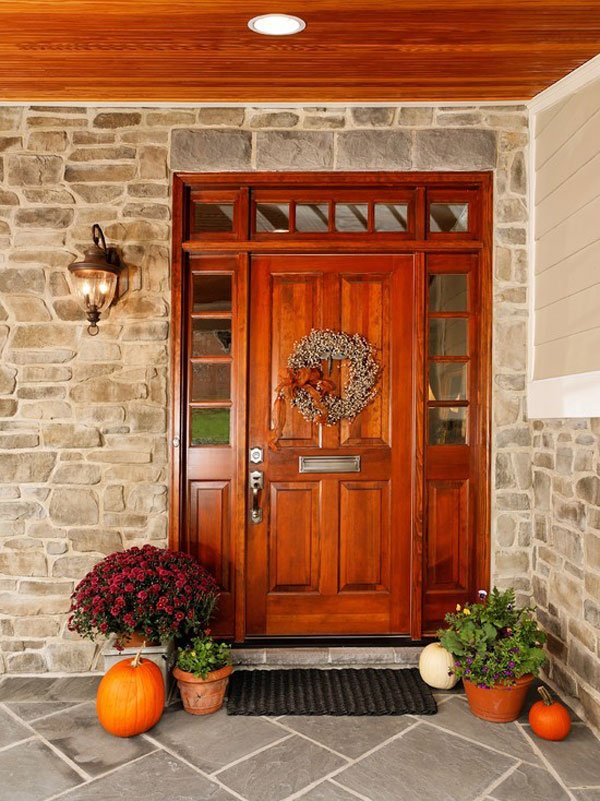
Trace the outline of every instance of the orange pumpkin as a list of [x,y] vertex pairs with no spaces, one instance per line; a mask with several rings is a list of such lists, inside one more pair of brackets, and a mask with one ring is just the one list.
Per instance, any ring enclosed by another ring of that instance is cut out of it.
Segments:
[[568,711],[561,703],[554,701],[548,692],[544,687],[539,687],[538,691],[542,698],[531,707],[529,714],[529,722],[534,733],[543,739],[557,741],[565,739],[571,730],[571,719]]
[[114,665],[103,677],[98,688],[96,704],[98,719],[105,730],[115,736],[128,737],[143,733],[153,727],[160,719],[164,710],[165,694],[163,677],[158,666],[150,660],[141,659],[141,648],[133,660],[125,659]]

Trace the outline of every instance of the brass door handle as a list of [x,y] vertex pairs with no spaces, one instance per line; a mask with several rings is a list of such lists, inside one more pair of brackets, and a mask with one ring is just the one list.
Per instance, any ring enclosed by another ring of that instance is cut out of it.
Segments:
[[250,521],[254,524],[258,524],[262,522],[263,514],[260,504],[260,494],[264,487],[264,475],[262,471],[256,470],[250,472],[249,476],[250,482],[250,487],[252,494],[252,503],[250,517]]

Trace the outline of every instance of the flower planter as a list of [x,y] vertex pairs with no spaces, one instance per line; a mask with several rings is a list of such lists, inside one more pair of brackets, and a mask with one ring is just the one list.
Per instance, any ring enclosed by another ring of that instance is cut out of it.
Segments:
[[214,713],[222,707],[229,678],[233,670],[232,665],[227,665],[219,670],[209,673],[206,679],[198,678],[192,673],[187,672],[175,667],[173,671],[173,675],[177,681],[184,708],[188,712],[195,715],[206,715]]
[[528,674],[516,680],[514,686],[497,685],[491,688],[483,688],[463,678],[464,688],[471,711],[475,716],[491,722],[504,723],[516,720],[520,715],[523,708],[528,691],[534,679],[533,674]]

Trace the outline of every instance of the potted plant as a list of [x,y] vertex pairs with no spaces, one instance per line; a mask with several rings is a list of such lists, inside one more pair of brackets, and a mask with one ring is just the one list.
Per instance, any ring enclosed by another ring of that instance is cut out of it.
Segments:
[[110,554],[93,568],[76,587],[71,599],[69,630],[74,631],[84,638],[95,639],[100,636],[116,635],[116,647],[120,650],[137,642],[162,643],[172,641],[175,637],[188,638],[204,631],[214,611],[219,592],[215,579],[192,557],[183,553],[146,545]]
[[462,679],[471,711],[478,717],[495,722],[508,722],[519,718],[529,687],[545,661],[545,654],[542,647],[546,637],[534,618],[532,608],[516,608],[514,591],[510,589],[502,592],[495,588],[486,599],[483,592],[482,602],[463,606],[457,605],[455,612],[446,615],[447,628],[438,632],[441,643],[454,657],[453,675]]
[[177,681],[184,708],[187,712],[197,715],[211,714],[221,708],[230,676],[233,671],[230,646],[225,643],[218,643],[210,635],[208,629],[203,636],[194,638],[188,647],[178,649],[176,664],[173,674]]

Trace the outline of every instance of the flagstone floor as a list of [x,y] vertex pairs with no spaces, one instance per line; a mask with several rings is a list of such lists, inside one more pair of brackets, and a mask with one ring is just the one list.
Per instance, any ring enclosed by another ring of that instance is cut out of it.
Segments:
[[462,693],[438,694],[439,713],[431,717],[298,717],[264,718],[228,717],[223,711],[206,718],[192,717],[173,704],[150,733],[129,739],[110,738],[97,723],[93,701],[98,679],[92,676],[65,678],[6,676],[0,683],[0,801],[243,801],[439,801],[600,801],[600,742],[582,722],[576,722],[569,738],[561,744],[537,740],[528,727],[526,713],[516,724],[489,724],[472,717]]

